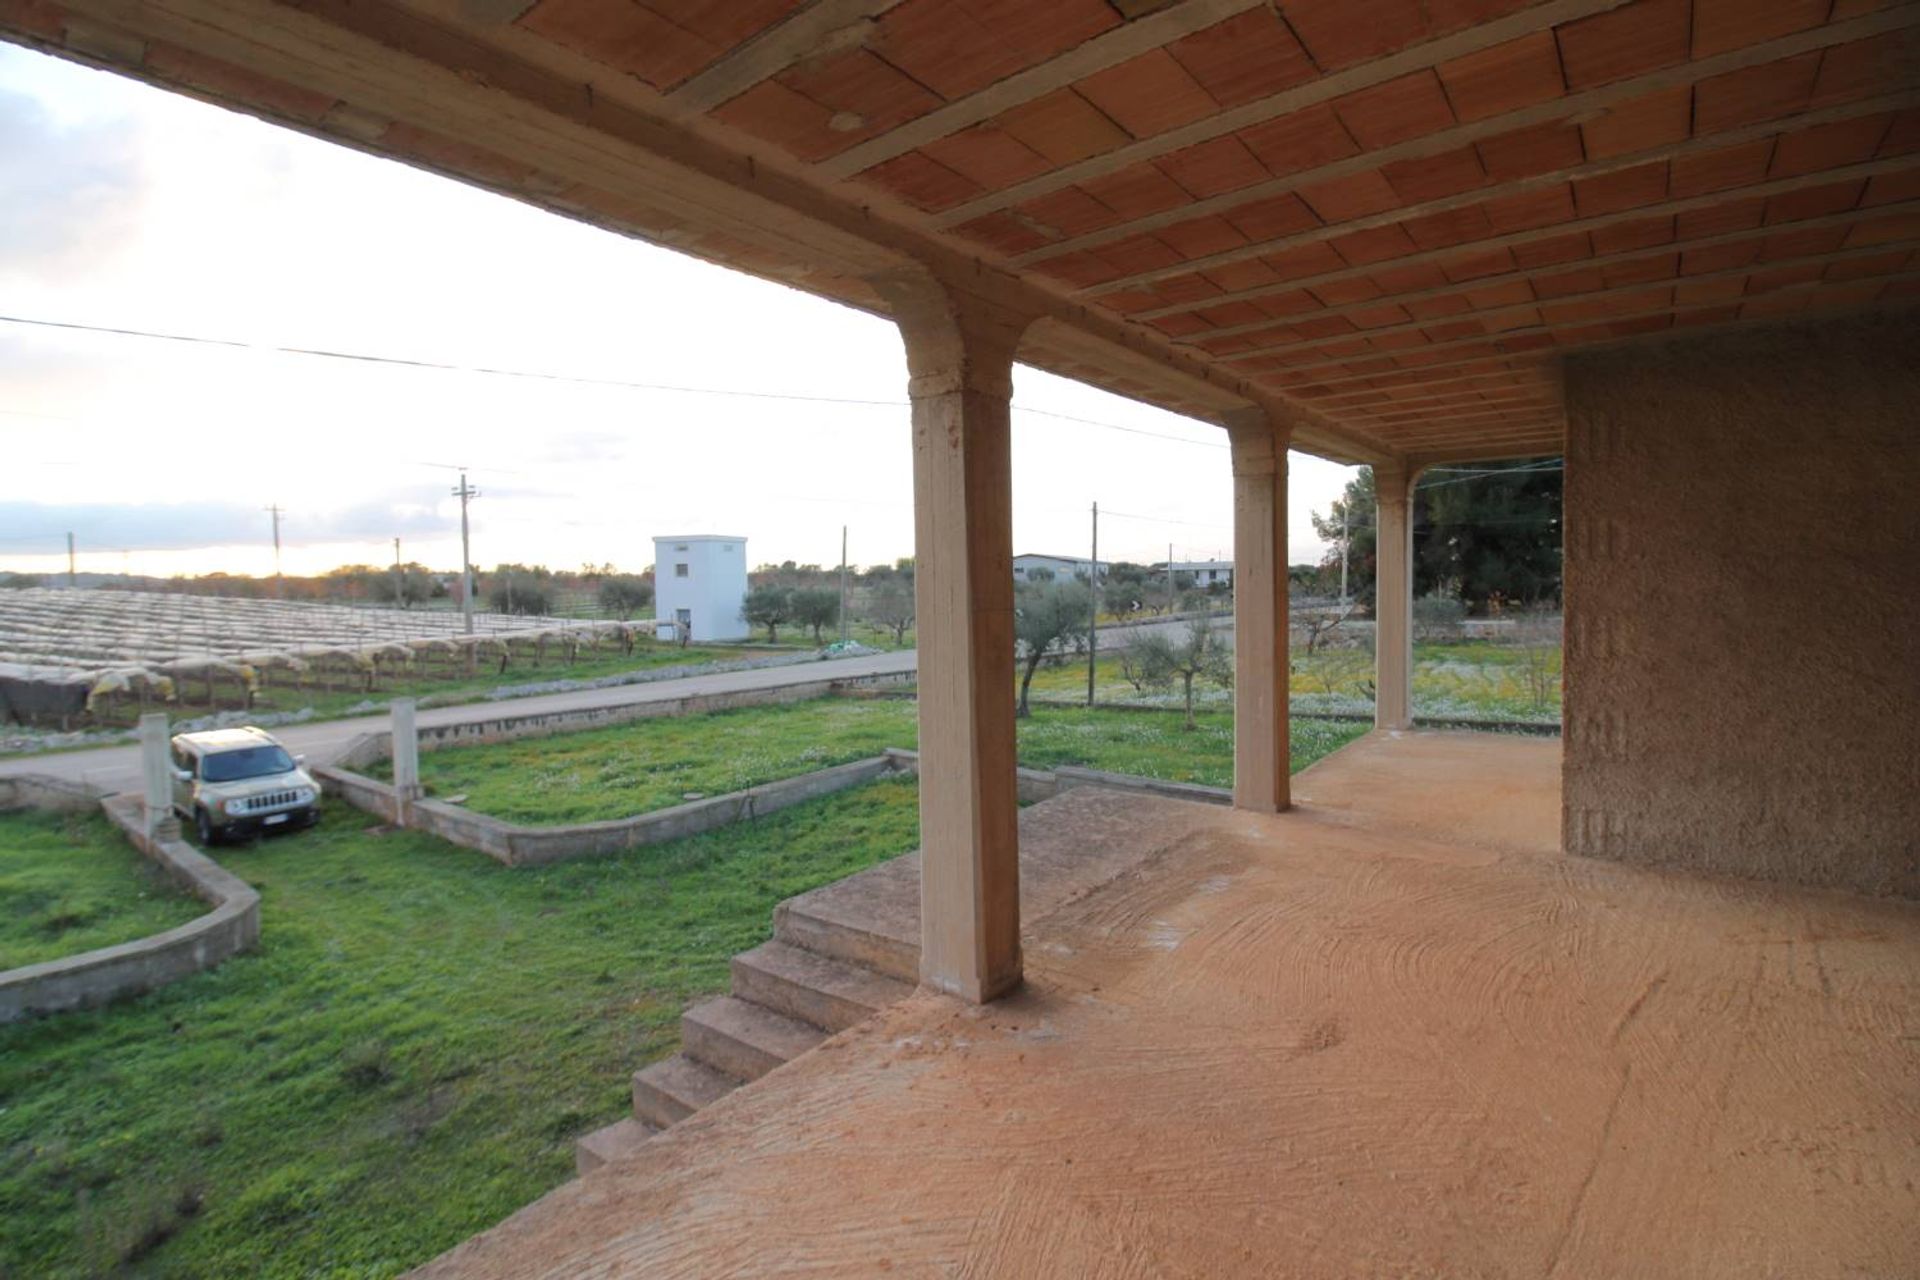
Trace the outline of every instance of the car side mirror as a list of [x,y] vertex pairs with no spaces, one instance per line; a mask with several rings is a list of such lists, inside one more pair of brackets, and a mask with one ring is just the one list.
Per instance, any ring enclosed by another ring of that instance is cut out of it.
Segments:
[[307,762],[307,756],[303,754],[297,754],[292,757],[296,766],[304,766]]
[[173,771],[173,775],[176,780],[182,782],[188,782],[192,781],[192,775],[191,771],[183,769],[177,769]]

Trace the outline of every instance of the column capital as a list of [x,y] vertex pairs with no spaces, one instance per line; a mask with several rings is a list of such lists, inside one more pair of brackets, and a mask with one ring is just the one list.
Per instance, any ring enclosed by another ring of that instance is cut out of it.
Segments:
[[966,390],[1010,396],[1012,364],[1020,339],[1037,316],[1022,314],[971,294],[920,268],[904,268],[869,276],[868,281],[890,305],[905,345],[910,377],[909,395],[916,398]]
[[1375,486],[1377,503],[1397,508],[1405,507],[1410,501],[1414,471],[1402,464],[1375,464],[1372,468]]
[[1284,467],[1285,454],[1291,440],[1291,425],[1259,406],[1251,406],[1246,409],[1227,412],[1221,419],[1228,432],[1233,474],[1237,476],[1263,476],[1275,474]]

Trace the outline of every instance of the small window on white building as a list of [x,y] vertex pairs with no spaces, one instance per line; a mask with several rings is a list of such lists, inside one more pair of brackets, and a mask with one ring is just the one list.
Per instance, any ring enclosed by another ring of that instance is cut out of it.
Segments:
[[684,552],[689,550],[689,544],[676,544],[674,550],[678,552]]
[[689,576],[689,567],[687,563],[675,563],[675,578],[685,578]]

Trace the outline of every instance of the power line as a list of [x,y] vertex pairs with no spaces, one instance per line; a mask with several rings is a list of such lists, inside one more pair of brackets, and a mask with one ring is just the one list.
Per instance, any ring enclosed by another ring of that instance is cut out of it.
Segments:
[[[0,323],[217,347],[221,349],[304,356],[435,371],[505,377],[632,390],[872,407],[909,408],[909,401],[871,399],[672,384],[448,362],[321,348],[258,343],[188,334],[0,314]],[[1226,449],[1225,443],[1195,439],[1015,404],[1014,411],[1115,431],[1201,447]],[[0,410],[57,420],[75,420],[27,411]]]

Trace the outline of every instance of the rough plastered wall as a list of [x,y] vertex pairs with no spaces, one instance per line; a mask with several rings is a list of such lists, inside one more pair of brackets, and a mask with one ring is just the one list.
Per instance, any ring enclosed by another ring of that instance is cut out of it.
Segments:
[[1920,313],[1908,312],[1838,322],[1794,324],[1568,357],[1567,400],[1564,842],[1569,852],[1727,875],[1920,897]]

